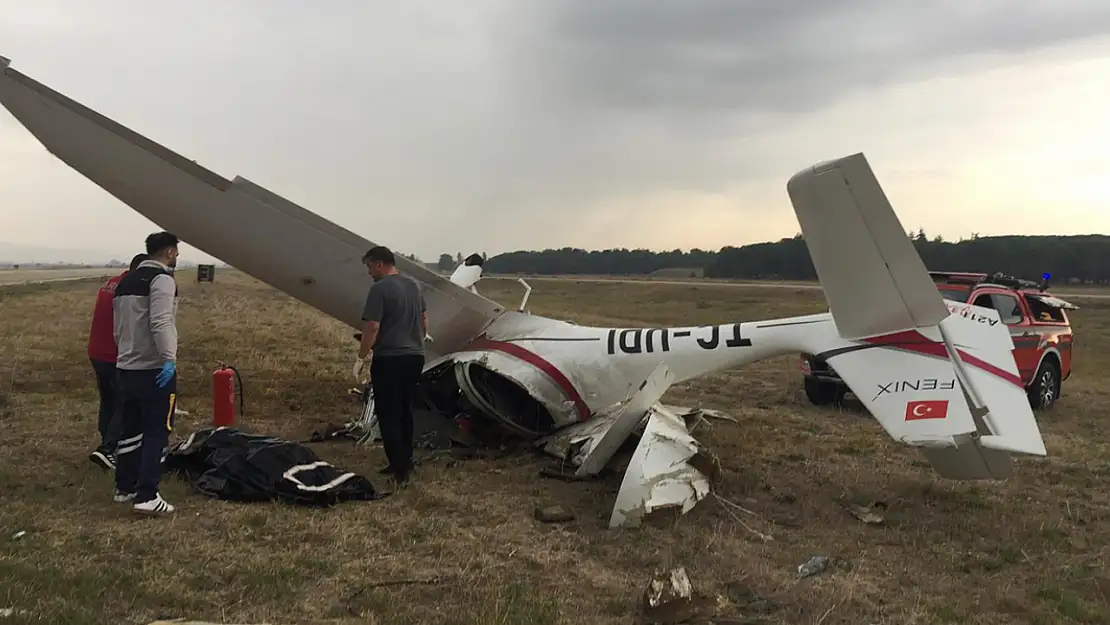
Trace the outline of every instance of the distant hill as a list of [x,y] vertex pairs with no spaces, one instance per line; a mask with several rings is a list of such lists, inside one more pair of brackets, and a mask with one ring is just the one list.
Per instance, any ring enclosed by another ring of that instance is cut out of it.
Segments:
[[[723,248],[716,252],[695,249],[658,252],[642,249],[615,249],[590,251],[576,248],[549,249],[541,251],[517,251],[490,257],[486,264],[486,272],[493,273],[553,275],[647,275],[659,272],[674,273],[678,267],[690,274],[694,268],[704,270],[704,277],[737,279],[816,280],[816,275],[803,237],[799,234],[778,241]],[[1110,283],[1110,235],[1063,235],[973,237],[950,243],[938,237],[930,239],[921,230],[908,234],[929,270],[941,271],[1000,272],[1028,279],[1039,279],[1045,273],[1052,274],[1052,283]]]

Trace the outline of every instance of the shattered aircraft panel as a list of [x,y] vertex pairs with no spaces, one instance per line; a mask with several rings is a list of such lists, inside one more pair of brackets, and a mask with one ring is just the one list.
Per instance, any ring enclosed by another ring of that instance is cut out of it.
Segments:
[[[710,492],[710,477],[690,462],[705,451],[689,433],[682,418],[657,403],[649,411],[647,425],[623,478],[610,519],[610,527],[638,527],[646,517],[659,510],[677,508],[684,514]],[[699,466],[712,466],[711,462],[702,462]]]

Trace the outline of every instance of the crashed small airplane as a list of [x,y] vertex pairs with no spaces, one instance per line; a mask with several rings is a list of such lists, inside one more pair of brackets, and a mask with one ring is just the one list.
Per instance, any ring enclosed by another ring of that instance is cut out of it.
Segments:
[[[949,305],[997,320],[997,311],[943,300],[862,153],[799,170],[786,186],[829,306],[826,313],[784,319],[669,328],[589,328],[509,308],[480,295],[474,286],[481,276],[481,264],[469,261],[449,280],[414,262],[398,257],[399,269],[421,282],[429,309],[429,336],[425,377],[429,403],[450,416],[462,410],[528,439],[567,462],[578,477],[596,476],[633,433],[644,430],[623,478],[610,519],[610,527],[636,525],[657,509],[686,512],[708,494],[713,465],[679,413],[659,402],[670,386],[705,375],[785,354],[811,353],[829,362],[893,440],[918,448],[940,475],[954,479],[1005,479],[1013,474],[1011,454],[1046,455],[1046,449],[1018,373],[1009,332],[1004,324],[988,325],[949,311]],[[226,179],[16,71],[0,58],[0,102],[52,154],[145,217],[203,251],[358,330],[368,277],[360,257],[373,243],[244,178]],[[893,377],[911,382],[895,393],[874,393]]]

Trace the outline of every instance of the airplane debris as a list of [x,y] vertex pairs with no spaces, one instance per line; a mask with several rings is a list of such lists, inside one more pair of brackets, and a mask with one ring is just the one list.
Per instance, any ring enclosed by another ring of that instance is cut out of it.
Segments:
[[684,514],[709,493],[710,485],[707,475],[694,466],[713,466],[705,458],[694,459],[705,453],[700,444],[689,435],[681,418],[657,403],[649,411],[646,429],[624,475],[610,519],[610,527],[638,527],[645,516],[660,508],[679,506]]
[[870,509],[866,507],[856,504],[851,504],[845,507],[849,513],[864,523],[877,525],[884,523],[884,518]]
[[698,408],[697,412],[706,418],[729,421],[733,423],[740,423],[736,418],[721,411],[714,409]]
[[665,625],[685,623],[695,618],[709,618],[715,613],[720,604],[720,599],[695,593],[684,567],[680,567],[655,575],[644,591],[642,603],[642,623]]
[[562,523],[572,521],[576,518],[574,514],[561,505],[557,504],[551,505],[537,506],[534,511],[533,515],[536,520],[546,523]]
[[18,531],[12,535],[12,540],[18,540],[25,536],[27,533],[27,531]]
[[805,563],[799,566],[797,571],[800,578],[804,578],[819,574],[825,570],[829,566],[830,559],[825,556],[815,556]]

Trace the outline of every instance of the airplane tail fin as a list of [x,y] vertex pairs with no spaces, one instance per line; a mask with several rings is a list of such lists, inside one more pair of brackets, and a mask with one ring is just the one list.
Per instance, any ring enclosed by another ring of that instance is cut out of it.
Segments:
[[805,169],[792,177],[787,186],[840,339],[818,356],[827,361],[893,439],[921,448],[938,473],[956,479],[1004,478],[1012,474],[1011,453],[1045,456],[1045,446],[1012,355],[1013,346],[1007,326],[1001,323],[996,311],[963,304],[963,314],[953,314],[940,295],[863,154],[856,154]]

